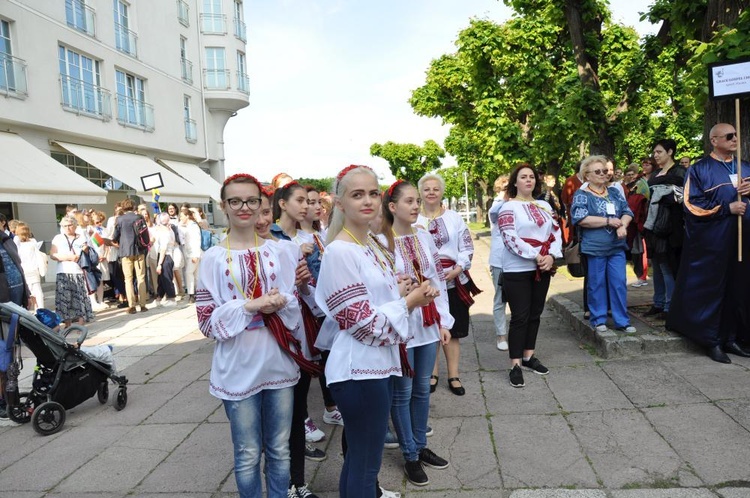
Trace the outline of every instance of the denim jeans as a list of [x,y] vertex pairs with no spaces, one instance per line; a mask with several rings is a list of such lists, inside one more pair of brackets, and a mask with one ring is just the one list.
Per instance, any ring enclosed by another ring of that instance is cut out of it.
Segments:
[[588,267],[589,271],[588,286],[588,293],[589,309],[591,314],[590,321],[593,327],[606,323],[608,305],[611,310],[615,327],[625,327],[631,324],[627,311],[626,257],[624,252],[620,251],[610,256],[588,256]]
[[671,299],[675,284],[675,280],[670,266],[667,262],[661,263],[653,259],[653,281],[654,289],[653,306],[657,308],[662,308],[665,312],[669,311]]
[[268,498],[287,498],[290,473],[290,461],[289,442],[293,404],[293,386],[284,389],[265,390],[239,401],[222,401],[229,421],[234,449],[234,470],[240,498],[253,498],[262,496],[262,489],[260,477],[260,468],[261,450],[265,451],[265,473],[267,493]]
[[377,476],[381,465],[390,408],[392,403],[392,381],[390,377],[380,379],[352,380],[332,383],[329,387],[339,410],[343,417],[347,447],[339,481],[339,498],[375,498],[377,494]]
[[398,437],[401,450],[406,461],[416,461],[420,450],[426,447],[426,432],[429,413],[430,390],[430,378],[435,362],[437,351],[438,341],[407,349],[409,363],[414,371],[414,378],[405,376],[393,378],[393,402],[391,410],[391,417]]
[[493,300],[493,317],[497,336],[506,335],[506,318],[505,314],[506,304],[503,300],[502,285],[502,268],[491,266],[490,269],[495,292]]

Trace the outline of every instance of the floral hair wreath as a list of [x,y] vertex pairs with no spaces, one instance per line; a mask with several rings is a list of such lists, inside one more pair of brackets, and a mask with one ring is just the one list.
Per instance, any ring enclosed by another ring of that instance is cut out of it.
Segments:
[[343,179],[343,177],[351,171],[358,168],[365,168],[371,171],[374,171],[369,166],[363,165],[357,165],[353,164],[346,167],[340,171],[336,178],[336,181],[339,182]]
[[388,198],[392,197],[394,191],[396,187],[405,182],[403,179],[399,179],[390,186],[387,191]]
[[240,173],[229,176],[225,179],[223,183],[224,186],[228,185],[228,184],[233,182],[240,178],[246,178],[250,180],[255,183],[262,189],[260,182],[253,176],[249,174],[245,173]]

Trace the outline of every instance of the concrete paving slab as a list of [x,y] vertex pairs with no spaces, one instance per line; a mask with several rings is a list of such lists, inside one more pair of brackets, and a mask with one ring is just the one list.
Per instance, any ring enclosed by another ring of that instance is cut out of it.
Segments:
[[484,400],[481,391],[478,372],[469,372],[463,371],[461,374],[462,383],[467,393],[463,396],[458,396],[449,391],[447,384],[447,377],[445,372],[441,372],[440,377],[436,391],[431,395],[430,402],[430,410],[432,417],[438,418],[442,417],[475,416],[479,413],[484,413]]
[[45,492],[31,492],[11,491],[13,492],[0,491],[0,498],[42,498],[45,496]]
[[522,389],[512,387],[509,383],[507,369],[499,372],[490,372],[484,371],[480,373],[483,385],[486,408],[491,415],[528,414],[553,414],[561,411],[557,401],[543,378],[530,373],[528,375],[524,374],[526,386]]
[[716,498],[717,495],[708,489],[673,488],[671,489],[650,489],[628,490],[612,490],[612,498]]
[[510,494],[510,498],[606,498],[606,494],[604,491],[591,489],[574,490],[560,489],[543,489],[541,490],[518,490],[514,491]]
[[661,361],[664,365],[673,370],[697,388],[711,400],[730,399],[741,397],[750,399],[750,370],[735,363],[727,365],[712,361],[702,354],[697,358],[693,358],[687,361],[685,356],[667,358]]
[[632,404],[606,374],[598,366],[583,366],[579,367],[567,367],[556,369],[554,373],[550,373],[546,378],[550,388],[564,410],[569,411],[593,411],[615,409],[626,409],[633,408]]
[[74,492],[70,493],[64,492],[58,493],[56,492],[48,493],[43,496],[46,498],[123,498],[128,495],[121,493],[101,492],[96,491],[92,493],[82,492]]
[[[106,410],[99,412],[85,421],[88,426],[112,426],[123,425],[134,426],[141,423],[175,396],[183,389],[183,385],[172,383],[150,383],[138,385],[128,386],[128,404],[122,411]],[[110,394],[114,391],[110,388]]]
[[15,424],[12,428],[9,425],[0,435],[0,449],[0,471],[10,466],[35,451],[51,443],[63,434],[59,433],[50,436],[44,437],[38,435],[29,424],[19,425]]
[[505,415],[493,417],[493,429],[504,487],[509,488],[534,487],[576,487],[593,488],[598,487],[597,479],[593,471],[565,419],[561,416],[527,415],[522,416]]
[[743,426],[746,430],[750,431],[750,399],[746,398],[741,398],[739,399],[717,401],[716,405],[724,411],[728,415],[739,424]]
[[716,490],[716,492],[720,497],[725,498],[746,498],[750,497],[750,487],[728,487],[726,488],[721,488]]
[[727,415],[719,408],[711,404],[699,404],[659,408],[649,408],[642,410],[656,430],[676,451],[680,457],[690,463],[696,474],[708,485],[716,485],[727,482],[739,480],[746,481],[750,477],[747,462],[750,462],[750,433]]
[[610,411],[572,413],[566,417],[595,470],[605,487],[614,489],[630,487],[655,487],[670,483],[674,486],[682,485],[679,481],[680,471],[687,465],[653,428],[647,419],[637,410],[612,410]]
[[172,354],[153,354],[142,358],[127,368],[127,377],[130,385],[146,383],[160,373],[165,371],[184,357],[184,355]]
[[186,385],[193,381],[198,379],[211,369],[212,354],[201,354],[195,353],[184,358],[152,378],[150,383],[159,382],[179,383]]
[[211,396],[207,396],[208,390],[208,382],[202,381],[196,381],[189,385],[143,422],[149,424],[197,423],[206,420],[211,414],[222,406],[222,402],[218,399]]

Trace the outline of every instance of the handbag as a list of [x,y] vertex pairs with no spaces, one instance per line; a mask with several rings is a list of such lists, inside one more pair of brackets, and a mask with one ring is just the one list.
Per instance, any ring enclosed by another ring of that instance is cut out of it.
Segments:
[[172,253],[172,257],[174,264],[174,269],[180,269],[184,267],[184,255],[180,247],[175,246]]
[[564,259],[568,269],[569,274],[574,277],[579,278],[584,277],[584,268],[581,260],[580,243],[580,231],[576,230],[576,236],[567,247],[564,248],[563,253]]

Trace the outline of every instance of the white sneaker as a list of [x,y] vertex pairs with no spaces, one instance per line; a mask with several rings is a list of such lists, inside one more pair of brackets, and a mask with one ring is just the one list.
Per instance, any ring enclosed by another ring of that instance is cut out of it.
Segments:
[[332,411],[328,411],[328,409],[324,408],[323,419],[324,423],[331,425],[337,425],[344,426],[343,418],[337,408]]
[[637,332],[637,330],[634,326],[630,325],[629,326],[617,328],[616,330],[623,333],[632,334]]
[[325,433],[316,426],[312,420],[309,417],[305,419],[305,435],[306,441],[311,443],[316,442],[322,441],[325,437]]
[[595,328],[596,331],[601,333],[602,332],[606,332],[608,329],[606,325],[604,324],[599,324],[601,325],[597,325]]
[[648,282],[645,280],[638,280],[638,281],[630,285],[632,287],[636,288],[648,285]]
[[501,351],[507,351],[508,349],[508,343],[506,340],[502,340],[497,342],[497,349]]
[[161,306],[166,307],[172,307],[176,306],[176,304],[175,300],[169,299],[163,299],[161,302]]
[[381,498],[401,498],[401,494],[398,492],[391,491],[387,490],[382,487],[380,487],[381,493]]

